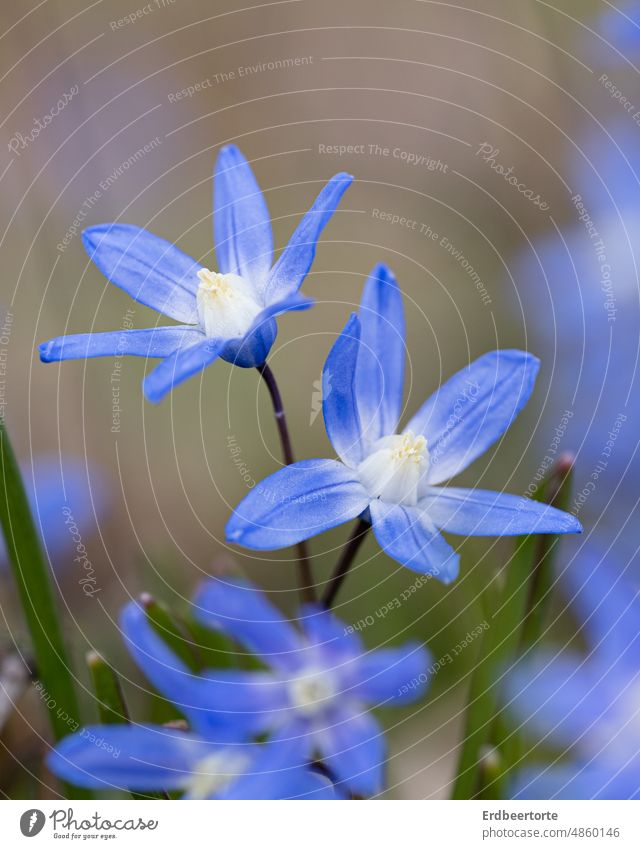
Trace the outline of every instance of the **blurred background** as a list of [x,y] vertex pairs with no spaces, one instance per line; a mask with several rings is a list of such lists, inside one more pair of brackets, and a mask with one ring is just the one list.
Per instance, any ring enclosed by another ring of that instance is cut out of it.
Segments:
[[[489,349],[520,346],[543,359],[534,399],[505,438],[461,477],[460,483],[530,494],[541,474],[566,450],[577,454],[574,511],[587,529],[581,541],[562,544],[567,561],[595,536],[631,575],[636,548],[638,303],[638,142],[640,138],[640,32],[621,0],[618,12],[605,0],[434,1],[282,0],[246,7],[231,0],[97,0],[31,0],[0,11],[1,193],[0,407],[32,490],[36,516],[52,530],[47,547],[81,684],[84,653],[93,648],[110,659],[123,679],[136,717],[145,716],[144,684],[122,648],[115,619],[124,600],[146,590],[181,610],[202,576],[239,568],[268,589],[284,610],[295,611],[295,573],[290,550],[261,556],[225,545],[223,529],[233,505],[282,462],[268,398],[255,372],[218,363],[153,407],[143,400],[140,383],[149,365],[136,358],[41,365],[37,343],[64,333],[152,326],[157,317],[105,280],[84,254],[79,232],[88,225],[117,220],[149,228],[212,268],[211,171],[219,146],[235,141],[251,162],[272,213],[276,249],[281,248],[325,181],[341,169],[357,178],[326,230],[303,290],[318,301],[313,311],[284,316],[270,362],[281,386],[299,458],[330,455],[321,415],[318,383],[326,353],[356,304],[366,275],[378,260],[393,267],[404,293],[408,321],[406,411],[410,414],[449,375]],[[407,591],[416,580],[368,541],[335,610],[346,623],[359,623],[368,646],[424,640],[441,665],[425,703],[381,716],[390,733],[389,797],[446,798],[453,772],[468,678],[476,654],[473,633],[490,615],[481,597],[512,550],[508,542],[463,541],[463,570],[454,586],[427,582],[387,616],[380,610]],[[40,765],[48,730],[38,697],[25,683],[18,709],[1,713],[0,793],[12,797],[51,797],[55,785]],[[3,653],[29,650],[11,579],[0,572]],[[329,576],[347,527],[312,540],[317,582]],[[66,537],[62,504],[70,503],[91,567],[93,596],[83,590],[87,569]],[[554,628],[559,640],[571,640],[572,622],[559,588]],[[43,461],[52,487],[39,492]]]

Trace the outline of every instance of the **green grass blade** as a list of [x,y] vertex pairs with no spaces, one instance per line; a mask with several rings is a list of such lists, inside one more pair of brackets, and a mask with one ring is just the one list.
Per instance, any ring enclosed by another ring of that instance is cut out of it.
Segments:
[[[73,675],[64,643],[49,572],[34,523],[19,469],[4,423],[0,420],[0,523],[6,544],[9,561],[30,635],[36,666],[35,674],[40,684],[39,691],[49,716],[54,738],[59,740],[71,733],[81,722]],[[67,787],[67,795],[79,799],[78,792]]]
[[102,657],[95,652],[89,652],[87,656],[87,662],[96,699],[100,721],[105,724],[125,724],[129,722],[129,715],[119,681],[112,669]]

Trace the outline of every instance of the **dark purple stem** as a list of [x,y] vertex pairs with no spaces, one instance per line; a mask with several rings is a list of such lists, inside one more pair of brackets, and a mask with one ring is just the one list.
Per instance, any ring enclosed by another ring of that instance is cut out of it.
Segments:
[[[271,399],[281,444],[284,463],[290,465],[295,462],[292,446],[281,395],[274,374],[265,362],[258,370],[268,389]],[[302,601],[306,603],[315,602],[314,584],[308,548],[305,540],[297,543],[299,582],[299,590]]]
[[332,576],[328,584],[322,599],[323,606],[328,609],[331,608],[340,589],[351,567],[359,549],[371,526],[367,520],[361,517],[354,528],[348,540],[343,549]]

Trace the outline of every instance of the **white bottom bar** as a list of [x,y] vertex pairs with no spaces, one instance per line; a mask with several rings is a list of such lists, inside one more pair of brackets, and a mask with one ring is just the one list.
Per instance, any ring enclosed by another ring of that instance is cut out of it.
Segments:
[[391,849],[405,839],[413,847],[443,846],[478,847],[550,847],[561,844],[565,847],[640,847],[640,810],[637,802],[455,802],[451,801],[275,802],[88,801],[66,803],[42,801],[0,801],[0,831],[3,847],[25,846],[33,836],[34,847],[111,844],[120,848],[146,846],[197,849],[201,847],[275,845],[300,849],[328,849],[332,846],[353,845]]

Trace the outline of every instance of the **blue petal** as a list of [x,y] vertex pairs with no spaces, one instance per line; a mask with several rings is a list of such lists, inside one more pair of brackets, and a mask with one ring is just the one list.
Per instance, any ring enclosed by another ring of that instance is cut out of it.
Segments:
[[[600,52],[597,56],[600,63],[603,59],[608,62],[612,60],[621,64],[632,58],[636,51],[640,50],[640,9],[636,3],[631,3],[626,5],[622,11],[611,7],[602,14],[599,20],[597,29],[599,29],[603,37],[611,46],[598,44]],[[619,52],[614,55],[614,50]]]
[[636,671],[638,666],[638,649],[640,641],[640,595],[627,574],[623,573],[622,563],[607,563],[607,555],[591,547],[582,549],[562,574],[563,581],[573,597],[569,596],[570,606],[575,607],[589,637],[590,646],[594,647],[603,663],[611,669],[625,665]]
[[360,321],[354,313],[350,318],[331,350],[324,365],[322,378],[323,412],[326,430],[332,444],[337,453],[346,464],[355,467],[363,458],[362,434],[356,392],[356,366],[358,361],[360,333]]
[[168,646],[151,624],[144,609],[132,601],[124,607],[120,618],[120,622],[126,647],[135,661],[147,678],[160,693],[177,707],[191,723],[210,739],[223,742],[229,739],[231,729],[237,728],[237,737],[241,737],[240,717],[221,716],[216,713],[212,701],[215,690],[206,677],[193,673]]
[[607,744],[613,732],[621,726],[616,717],[621,706],[615,704],[619,691],[622,701],[630,695],[625,692],[626,682],[619,681],[619,687],[615,687],[603,675],[603,669],[570,653],[560,656],[539,656],[530,662],[518,664],[506,677],[507,708],[525,725],[527,731],[544,740],[553,741],[564,747],[576,745],[597,751]]
[[385,503],[380,501],[373,501],[370,507],[374,533],[379,543],[388,555],[403,565],[417,572],[434,576],[444,583],[449,583],[457,577],[459,568],[459,557],[444,539],[428,516],[417,508]]
[[376,720],[368,712],[359,712],[354,708],[342,707],[337,714],[333,725],[322,730],[316,737],[316,741],[320,741],[321,754],[326,765],[337,777],[339,781],[343,783],[356,794],[367,797],[372,796],[382,791],[384,782],[384,765],[386,754],[384,735]]
[[314,305],[314,300],[296,293],[295,295],[272,303],[262,311],[256,320],[256,326],[269,318],[274,317],[289,311],[298,311],[308,309]]
[[267,763],[261,772],[243,775],[215,798],[230,800],[332,800],[337,798],[330,781],[307,767],[299,766],[275,772]]
[[215,249],[219,267],[222,273],[236,274],[254,283],[258,290],[262,289],[272,265],[273,244],[270,218],[266,202],[250,166],[245,157],[235,145],[229,145],[222,148],[217,158],[214,175],[214,213],[213,217]]
[[91,259],[110,281],[125,291],[137,301],[178,321],[190,324],[198,323],[196,294],[199,283],[197,275],[202,266],[171,243],[136,226],[111,223],[88,228],[82,235],[84,245]]
[[334,176],[321,191],[310,210],[304,216],[272,270],[265,287],[265,299],[267,303],[287,297],[298,291],[311,267],[315,255],[316,245],[321,233],[336,209],[344,193],[354,179],[351,175],[341,173]]
[[230,340],[226,340],[220,354],[221,358],[233,365],[244,368],[252,368],[260,366],[265,362],[277,335],[277,322],[272,318],[264,318],[260,315],[258,320],[245,336]]
[[207,338],[203,334],[199,334],[200,341],[182,346],[158,365],[143,379],[143,391],[148,400],[154,403],[158,402],[171,390],[189,378],[202,371],[219,357],[226,342]]
[[623,768],[620,772],[616,767],[596,762],[585,765],[577,763],[575,765],[529,768],[518,773],[512,785],[510,795],[512,799],[549,800],[556,799],[579,800],[603,799],[608,800],[628,800],[640,798],[640,773],[637,768]]
[[144,791],[180,789],[189,780],[193,766],[201,759],[211,753],[211,747],[191,734],[162,726],[96,725],[86,727],[61,741],[47,758],[47,765],[57,776],[77,786],[101,789],[128,789]]
[[364,437],[369,445],[382,437],[396,432],[402,406],[405,354],[405,321],[401,294],[393,273],[384,265],[380,264],[373,269],[366,283],[359,311],[361,329],[356,378],[356,389],[361,426]]
[[437,484],[456,475],[487,450],[510,426],[531,395],[539,366],[539,360],[531,355],[518,350],[503,350],[487,353],[456,374],[429,398],[405,428],[424,435],[427,439],[430,456],[429,483]]
[[437,527],[445,531],[466,536],[508,536],[535,533],[551,533],[555,534],[580,533],[582,529],[578,520],[572,514],[559,510],[541,502],[531,500],[523,496],[476,489],[430,487],[419,503],[419,508],[425,511]]
[[277,335],[277,325],[274,317],[282,313],[292,310],[304,310],[313,305],[313,301],[299,295],[295,295],[290,298],[270,305],[261,312],[244,338],[227,341],[220,355],[225,360],[233,365],[245,368],[251,368],[260,366],[265,362]]
[[[256,734],[274,729],[286,716],[286,712],[290,711],[290,700],[285,681],[268,671],[253,671],[213,669],[203,674],[207,681],[208,704],[225,723],[251,729]],[[278,663],[277,657],[274,666],[286,667],[286,661]],[[265,662],[272,663],[271,659],[262,658]]]
[[398,705],[415,701],[423,695],[429,682],[431,657],[429,652],[419,643],[410,643],[401,647],[395,648],[378,649],[362,655],[357,661],[351,674],[350,686],[358,696],[374,707],[390,704]]
[[258,484],[238,506],[226,527],[227,540],[255,550],[273,550],[287,547],[352,519],[364,511],[369,504],[369,497],[350,469],[338,461],[326,460],[307,460],[285,467]]
[[364,650],[359,635],[351,628],[346,626],[330,611],[318,604],[306,604],[300,611],[300,625],[311,645],[322,649],[324,654],[328,652],[339,657],[358,657]]
[[286,738],[279,734],[276,739],[258,748],[257,755],[251,765],[239,779],[228,786],[219,797],[226,799],[276,799],[315,798],[318,793],[318,799],[326,795],[326,783],[310,779],[306,765],[308,743],[305,737],[294,734]]
[[46,363],[72,359],[82,359],[106,356],[138,356],[151,358],[168,356],[182,345],[189,344],[189,340],[197,341],[202,335],[199,328],[191,326],[172,326],[135,330],[125,330],[101,333],[92,333],[61,336],[40,345],[39,349],[41,361]]
[[196,619],[206,626],[224,632],[262,659],[267,665],[286,669],[294,667],[301,644],[300,636],[291,623],[277,608],[273,606],[262,592],[249,582],[238,579],[227,578],[210,580],[202,583],[193,600],[193,613]]

